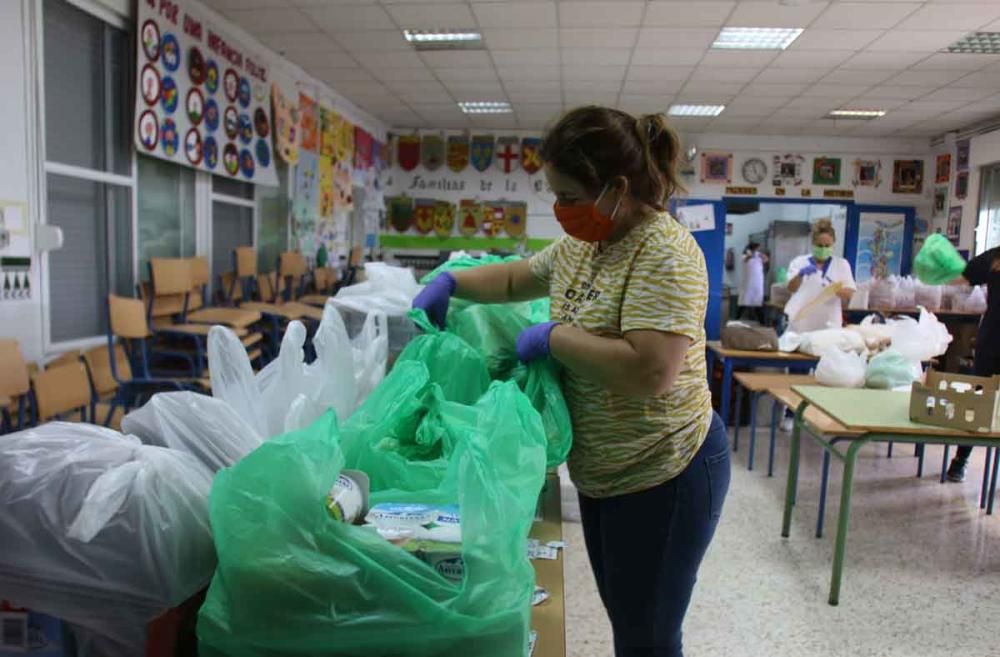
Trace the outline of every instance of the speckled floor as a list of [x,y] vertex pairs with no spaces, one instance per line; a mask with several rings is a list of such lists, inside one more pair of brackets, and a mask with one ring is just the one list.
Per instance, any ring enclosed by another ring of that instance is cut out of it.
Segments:
[[[856,476],[845,572],[839,608],[826,605],[839,500],[840,465],[833,465],[824,538],[815,538],[821,450],[804,440],[799,499],[789,540],[780,537],[788,446],[787,434],[780,434],[775,478],[767,478],[764,470],[747,471],[745,433],[734,457],[732,485],[719,530],[704,563],[685,627],[685,657],[1000,657],[1000,508],[990,517],[978,508],[985,450],[976,448],[965,484],[938,484],[942,448],[928,447],[924,477],[918,481],[912,446],[897,445],[893,459],[887,459],[885,445],[873,445],[862,451]],[[574,490],[564,475],[563,494],[566,553],[567,653],[569,657],[612,657],[610,628],[595,588],[586,555]],[[759,443],[755,467],[766,464],[766,443]]]

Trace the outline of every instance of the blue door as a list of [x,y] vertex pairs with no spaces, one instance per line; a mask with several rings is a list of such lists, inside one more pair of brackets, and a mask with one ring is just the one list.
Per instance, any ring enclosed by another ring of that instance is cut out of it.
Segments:
[[726,215],[725,205],[723,201],[696,199],[684,199],[679,202],[671,201],[671,212],[676,215],[677,205],[684,206],[711,205],[714,207],[715,227],[711,230],[696,231],[692,234],[704,253],[709,281],[709,297],[705,324],[707,339],[716,340],[720,339],[722,320],[721,312],[724,265],[724,250]]
[[911,206],[853,205],[848,208],[844,256],[851,265],[856,280],[860,283],[876,277],[883,278],[893,275],[904,276],[910,274],[912,262],[912,251],[915,222],[915,209]]

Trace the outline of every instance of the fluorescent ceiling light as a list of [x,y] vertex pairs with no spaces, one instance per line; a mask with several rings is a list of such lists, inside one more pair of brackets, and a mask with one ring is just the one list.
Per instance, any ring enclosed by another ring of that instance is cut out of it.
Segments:
[[725,109],[725,105],[691,105],[680,104],[669,107],[668,113],[671,116],[686,117],[714,117],[720,115]]
[[974,32],[966,36],[950,45],[944,50],[945,52],[965,54],[1000,54],[1000,32]]
[[481,33],[475,30],[456,30],[452,31],[446,30],[437,31],[423,30],[404,30],[404,35],[407,41],[414,45],[417,50],[444,50],[467,49],[480,49],[484,48]]
[[509,102],[501,101],[477,101],[473,102],[459,102],[458,105],[463,112],[467,114],[492,114],[511,113],[512,109]]
[[829,118],[837,118],[850,119],[869,120],[881,117],[886,114],[886,110],[854,109],[841,109],[831,111],[828,115]]
[[804,30],[800,28],[769,28],[747,27],[723,27],[711,48],[725,49],[785,50]]

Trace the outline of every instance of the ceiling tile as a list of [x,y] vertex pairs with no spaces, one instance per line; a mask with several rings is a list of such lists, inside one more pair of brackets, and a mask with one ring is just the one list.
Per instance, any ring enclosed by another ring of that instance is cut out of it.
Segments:
[[760,71],[755,68],[707,68],[703,65],[698,67],[691,76],[692,81],[710,81],[747,83],[754,79]]
[[331,51],[309,50],[304,51],[290,50],[286,50],[282,55],[287,59],[305,68],[314,67],[348,67],[357,65],[355,58],[348,54],[341,51]]
[[300,10],[292,8],[259,8],[257,9],[241,9],[225,10],[224,14],[244,29],[250,32],[267,32],[271,33],[288,32],[314,32],[316,27]]
[[853,50],[796,51],[786,50],[774,60],[770,66],[778,68],[812,68],[830,70],[856,54]]
[[721,132],[732,133],[751,132],[754,127],[760,123],[759,119],[751,117],[746,118],[734,117],[728,117],[729,112],[728,109],[719,117],[712,121],[709,127],[711,132]]
[[562,103],[551,103],[547,104],[539,103],[516,103],[514,109],[519,118],[538,119],[548,119],[558,117],[562,112]]
[[763,68],[775,60],[779,53],[772,51],[758,51],[708,50],[699,64],[703,67],[724,68],[738,67],[743,68]]
[[563,94],[565,105],[570,106],[585,105],[592,104],[599,105],[614,106],[617,102],[618,96],[618,92],[597,92],[593,91],[587,92],[573,92],[567,91]]
[[376,53],[397,50],[414,51],[399,30],[385,30],[373,31],[359,30],[351,32],[345,32],[337,35],[337,41],[345,48],[354,52],[372,52]]
[[301,10],[311,18],[318,27],[334,33],[355,30],[387,30],[397,28],[386,11],[377,5],[343,5],[330,7],[312,7]]
[[562,49],[561,56],[563,65],[577,65],[581,64],[603,66],[627,66],[632,51],[624,49],[592,49]]
[[705,131],[713,120],[709,118],[691,117],[669,117],[670,125],[676,130],[682,134],[696,134]]
[[681,93],[684,95],[714,95],[732,97],[738,94],[746,84],[743,82],[729,82],[689,80],[683,87]]
[[448,83],[444,85],[449,92],[458,100],[475,99],[479,99],[505,96],[504,91],[498,79],[494,82],[490,83],[485,83],[481,82],[477,83],[466,82]]
[[683,82],[689,77],[695,69],[691,67],[657,66],[638,66],[634,64],[628,68],[627,79],[638,81],[674,81]]
[[944,100],[927,100],[922,99],[911,102],[903,108],[909,111],[928,111],[934,113],[941,113],[959,108],[967,104],[967,101],[958,99]]
[[390,5],[385,8],[399,27],[405,29],[467,29],[477,26],[468,5],[443,4],[419,4]]
[[735,99],[726,105],[725,115],[732,118],[749,119],[755,119],[759,120],[771,116],[780,104],[776,104],[772,107],[734,106]]
[[899,75],[896,71],[874,70],[861,70],[841,69],[832,72],[822,79],[823,83],[841,84],[874,85]]
[[473,3],[472,8],[480,26],[484,28],[510,27],[543,28],[557,26],[555,2],[546,1],[544,2],[495,2]]
[[[549,99],[554,91],[557,97],[560,92],[560,82],[557,75],[554,80],[531,80],[517,79],[505,80],[504,87],[509,94],[525,94],[529,93],[546,94],[550,94]],[[544,100],[542,101],[531,101],[534,102],[552,102],[551,100]]]
[[699,63],[703,53],[698,51],[670,50],[647,48],[641,49],[637,48],[633,53],[631,63],[635,65],[645,66],[649,65],[656,66],[693,66]]
[[287,6],[286,0],[207,0],[205,4],[217,10],[242,9],[251,9],[271,7],[283,7]]
[[340,50],[333,38],[325,32],[317,30],[312,32],[274,33],[260,33],[256,35],[263,43],[280,54],[286,50],[321,50],[325,51]]
[[306,69],[310,74],[335,87],[342,82],[369,81],[374,81],[375,79],[372,75],[359,67],[356,66],[352,67],[336,67],[332,68],[316,67],[310,67]]
[[925,6],[909,16],[898,27],[899,29],[936,30],[945,30],[950,29],[972,31],[1000,18],[1000,3],[992,2],[988,3],[980,2],[978,3],[965,3],[930,5]]
[[969,102],[980,101],[995,95],[997,92],[997,87],[963,88],[944,87],[921,98],[922,101],[929,101],[952,100]]
[[752,82],[743,90],[742,95],[759,96],[789,97],[799,95],[809,86],[803,83],[772,83]]
[[883,34],[883,30],[843,29],[828,29],[808,28],[794,41],[785,54],[789,53],[815,50],[819,51],[830,50],[861,50]]
[[686,27],[721,27],[737,3],[731,1],[705,0],[688,0],[683,2],[663,1],[654,0],[648,4],[643,22],[647,26]]
[[812,107],[791,107],[787,106],[779,108],[774,112],[773,117],[777,119],[821,119],[826,114],[823,110]]
[[558,82],[547,83],[548,89],[544,91],[518,91],[507,88],[507,96],[511,101],[516,102],[539,104],[550,104],[556,102],[561,102],[562,94]]
[[850,104],[861,109],[878,109],[890,111],[907,103],[908,100],[888,98],[881,95],[877,88],[875,91],[861,95],[853,99]]
[[684,85],[682,81],[648,81],[626,80],[621,92],[626,95],[673,95],[679,92]]
[[481,114],[477,115],[470,115],[468,118],[472,126],[478,129],[489,130],[512,130],[517,128],[517,121],[514,114]]
[[818,97],[807,97],[803,96],[791,100],[783,105],[787,108],[796,108],[826,111],[839,107],[839,102],[834,99]]
[[491,60],[487,51],[426,51],[420,53],[421,58],[433,69],[438,67],[449,68],[489,68],[492,64]]
[[892,80],[892,84],[905,85],[936,85],[940,86],[954,82],[964,77],[963,73],[951,71],[921,71],[909,70],[895,75]]
[[640,95],[623,95],[619,97],[618,107],[625,111],[635,114],[656,113],[664,113],[668,110],[674,99],[673,95],[656,96]]
[[597,47],[601,49],[624,48],[632,48],[636,43],[638,32],[638,28],[564,28],[559,30],[559,45],[563,48],[588,48]]
[[585,91],[618,92],[623,83],[619,80],[565,80],[562,85],[564,91],[584,92]]
[[714,105],[721,104],[725,105],[733,99],[734,95],[730,94],[698,93],[687,93],[683,91],[676,96],[676,102],[686,104],[707,104]]
[[489,51],[496,66],[523,65],[532,65],[555,66],[559,65],[560,61],[560,54],[558,50],[495,50]]
[[817,84],[803,92],[803,96],[810,97],[834,98],[845,102],[863,93],[869,89],[871,85],[845,85],[823,84]]
[[1000,60],[996,55],[978,54],[937,53],[919,62],[912,67],[914,71],[929,70],[976,71]]
[[373,69],[372,72],[375,77],[384,82],[411,81],[422,81],[426,82],[435,80],[434,74],[426,67],[419,68],[411,67],[405,68],[385,68]]
[[835,2],[809,27],[820,28],[847,29],[890,29],[922,6],[920,2]]
[[360,56],[359,60],[365,67],[370,69],[387,68],[423,68],[426,64],[411,51],[367,52]]
[[501,79],[506,84],[508,80],[543,81],[541,80],[558,82],[560,79],[560,72],[559,67],[553,66],[522,66],[497,67],[497,72]]
[[615,66],[605,66],[566,64],[562,65],[562,80],[576,79],[581,80],[619,80],[624,79],[627,67],[625,65]]
[[644,3],[630,0],[617,0],[610,2],[575,2],[561,6],[559,13],[559,26],[568,28],[591,27],[601,28],[608,27],[638,27],[642,21]]
[[874,51],[933,52],[943,48],[964,36],[964,32],[953,31],[909,30],[892,30],[872,43],[867,49]]
[[877,95],[884,98],[906,100],[912,100],[926,95],[936,90],[937,86],[913,86],[885,85],[884,84],[876,87],[867,92],[867,95]]
[[675,49],[702,50],[707,49],[713,42],[719,31],[710,29],[687,29],[647,28],[643,27],[640,31],[637,47],[648,49],[661,49],[666,50]]
[[451,98],[447,92],[443,90],[439,92],[434,90],[428,89],[415,88],[408,91],[398,93],[399,97],[404,101],[408,103],[418,103],[422,102],[431,103],[445,101]]
[[817,81],[826,75],[829,69],[825,68],[820,69],[802,68],[769,68],[761,72],[754,82],[767,83],[780,83],[793,82],[812,83]]
[[727,106],[727,112],[734,111],[746,112],[748,116],[755,116],[758,114],[752,114],[753,111],[762,111],[766,115],[777,108],[783,106],[792,100],[792,97],[770,96],[759,96],[761,97],[748,96],[743,92],[731,101]]
[[777,0],[763,0],[751,2],[740,2],[727,21],[725,25],[740,27],[782,27],[803,28],[810,25],[813,21],[826,7],[830,3],[824,2],[814,2],[796,6],[780,4]]
[[405,94],[416,92],[423,93],[432,93],[440,96],[446,93],[444,86],[440,83],[436,81],[395,80],[397,81],[384,81],[384,85],[391,91],[401,96]]
[[484,39],[489,49],[557,49],[559,41],[557,36],[558,32],[555,28],[527,29],[496,28],[483,31]]
[[338,84],[337,91],[349,96],[368,97],[373,97],[392,96],[391,92],[382,83],[367,81],[346,81]]
[[954,81],[950,86],[957,87],[980,87],[994,89],[1000,89],[1000,71],[990,72],[985,71],[981,72],[972,73]]
[[856,55],[842,64],[841,68],[852,69],[905,69],[927,57],[926,53],[896,52],[880,52],[864,51]]
[[432,69],[437,77],[444,82],[472,82],[492,80],[496,80],[497,76],[492,66],[485,68],[477,68],[435,67]]

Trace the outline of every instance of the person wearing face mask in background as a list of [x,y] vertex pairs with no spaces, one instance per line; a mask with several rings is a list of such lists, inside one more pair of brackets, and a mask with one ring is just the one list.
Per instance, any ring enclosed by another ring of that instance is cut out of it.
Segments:
[[613,626],[616,657],[651,656],[682,657],[681,629],[700,563],[714,534],[729,486],[730,464],[726,430],[712,408],[706,373],[704,324],[709,290],[704,256],[691,234],[666,212],[666,203],[679,186],[675,171],[680,146],[676,136],[659,115],[635,118],[614,108],[586,107],[569,112],[545,135],[541,150],[546,176],[557,200],[553,212],[567,234],[528,260],[457,271],[438,276],[416,298],[413,306],[425,309],[433,321],[443,325],[451,295],[481,303],[520,301],[546,296],[551,297],[551,321],[526,328],[517,339],[517,355],[525,361],[552,356],[564,366],[563,389],[573,419],[574,442],[568,461],[570,476],[578,489],[585,541],[597,585]]
[[793,293],[797,292],[806,278],[812,276],[820,276],[824,287],[833,283],[841,283],[842,287],[836,295],[811,311],[808,317],[797,320],[790,318],[789,330],[800,331],[818,328],[839,328],[843,326],[843,305],[848,303],[856,290],[856,285],[850,265],[846,259],[833,255],[833,247],[836,241],[836,234],[830,219],[821,219],[814,223],[811,230],[812,242],[812,251],[810,255],[801,255],[793,259],[788,268],[788,290]]
[[768,256],[759,250],[759,242],[749,242],[742,256],[742,268],[738,301],[740,312],[740,319],[753,319],[760,323],[764,322],[763,310],[765,279],[765,267],[768,262]]

